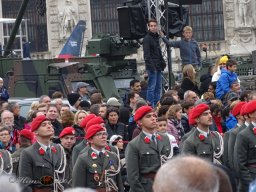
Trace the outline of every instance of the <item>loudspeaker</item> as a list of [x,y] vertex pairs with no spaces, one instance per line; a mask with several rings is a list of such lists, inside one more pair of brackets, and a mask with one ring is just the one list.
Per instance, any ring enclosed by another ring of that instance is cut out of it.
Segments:
[[[170,37],[177,36],[175,37],[180,37],[182,36],[183,28],[188,25],[189,21],[188,11],[187,9],[183,7],[180,9],[180,7],[168,7],[168,21],[169,35]],[[182,11],[180,10],[182,9]]]
[[117,8],[118,14],[119,29],[119,33],[120,37],[121,37],[128,40],[137,39],[143,38],[146,34],[147,32],[147,24],[142,10],[141,7],[135,6],[125,6],[123,7],[119,7]]
[[253,52],[252,50],[252,55],[253,65],[255,65],[256,67],[256,50],[254,50]]

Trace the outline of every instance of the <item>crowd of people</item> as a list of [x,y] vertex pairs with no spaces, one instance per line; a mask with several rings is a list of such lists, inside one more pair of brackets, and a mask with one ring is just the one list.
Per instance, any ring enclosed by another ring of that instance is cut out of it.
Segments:
[[0,145],[0,181],[5,181],[8,174],[10,184],[5,186],[4,191],[44,192],[57,191],[77,191],[118,192],[128,191],[133,192],[158,192],[177,191],[220,192],[252,191],[254,186],[253,182],[256,178],[256,91],[241,90],[240,81],[235,73],[237,66],[237,62],[226,55],[219,58],[213,66],[209,68],[209,72],[200,77],[201,83],[199,88],[196,78],[196,71],[200,61],[195,43],[191,38],[192,34],[192,27],[184,27],[185,42],[171,43],[163,37],[167,44],[185,49],[190,46],[189,57],[184,58],[183,77],[181,84],[162,94],[159,90],[159,76],[165,65],[161,57],[158,41],[160,37],[156,29],[156,21],[152,20],[149,23],[149,32],[143,43],[148,78],[142,81],[135,79],[130,82],[130,88],[122,99],[111,97],[105,101],[99,89],[89,93],[87,88],[89,84],[82,82],[77,83],[76,92],[66,95],[70,104],[64,104],[62,92],[55,92],[50,96],[42,95],[38,102],[34,102],[25,117],[20,116],[20,105],[16,102],[8,102],[9,95],[7,90],[3,86],[3,79],[0,79],[0,108],[1,112]]

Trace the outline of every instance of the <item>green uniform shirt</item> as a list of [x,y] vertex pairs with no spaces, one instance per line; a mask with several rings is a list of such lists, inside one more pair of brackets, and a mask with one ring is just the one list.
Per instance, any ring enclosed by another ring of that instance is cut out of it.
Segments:
[[[200,132],[196,129],[184,142],[183,146],[182,153],[188,154],[192,154],[198,156],[207,160],[211,162],[213,162],[214,158],[214,152],[217,153],[219,153],[221,149],[220,141],[221,142],[217,132],[213,131],[210,131],[207,137],[206,137],[202,140],[200,140],[199,136]],[[220,158],[216,160],[220,161]]]
[[153,180],[150,178],[144,175],[155,174],[161,166],[161,155],[164,155],[168,157],[170,153],[171,147],[169,139],[166,135],[160,134],[161,139],[156,139],[156,143],[147,139],[145,139],[146,135],[142,132],[129,143],[126,150],[126,161],[128,181],[130,185],[130,192],[152,192],[152,188]]
[[242,188],[244,191],[248,191],[249,184],[256,178],[256,136],[253,131],[254,125],[250,124],[247,128],[238,133],[235,144],[234,153],[234,159],[238,159],[237,160],[233,162],[236,163],[235,167],[237,167],[240,180],[242,184]]
[[[90,146],[87,146],[83,153],[79,155],[76,163],[73,169],[72,178],[72,183],[73,187],[86,187],[94,189],[102,188],[106,187],[104,182],[105,180],[105,170],[112,170],[117,171],[118,169],[119,161],[116,154],[112,152],[106,150],[103,156],[104,157],[101,157],[94,152]],[[116,176],[110,177],[116,183],[119,192],[123,192],[123,186],[122,182],[121,173],[120,172],[115,175]]]

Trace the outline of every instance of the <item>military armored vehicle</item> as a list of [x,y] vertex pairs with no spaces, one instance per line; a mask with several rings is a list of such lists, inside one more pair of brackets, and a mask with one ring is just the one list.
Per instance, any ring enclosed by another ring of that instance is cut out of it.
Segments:
[[44,60],[26,60],[4,59],[0,59],[0,76],[5,78],[6,85],[12,97],[38,97],[43,94],[51,95],[52,92],[57,91],[61,91],[65,96],[73,91],[75,91],[76,83],[82,81],[88,83],[93,87],[100,90],[105,98],[114,97],[120,98],[124,93],[124,89],[129,88],[129,83],[133,78],[138,78],[136,59],[125,59],[125,56],[138,52],[137,51],[139,44],[135,41],[122,40],[119,36],[100,36],[90,39],[87,46],[88,56],[84,57],[70,58],[68,61],[60,58]]

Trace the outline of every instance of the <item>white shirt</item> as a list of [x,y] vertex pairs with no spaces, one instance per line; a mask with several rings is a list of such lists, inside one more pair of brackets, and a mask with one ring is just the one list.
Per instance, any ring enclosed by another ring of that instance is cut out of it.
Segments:
[[39,145],[44,149],[45,153],[48,147],[51,148],[51,146],[49,144],[48,146],[43,144],[38,141],[36,141],[40,144]]
[[156,137],[156,133],[151,134],[144,131],[142,131],[148,138],[152,139],[152,135],[155,135],[155,139]]
[[256,123],[254,122],[250,122],[252,123],[254,127],[256,127]]
[[176,141],[175,137],[167,132],[165,133],[164,134],[168,136],[170,143],[170,144],[172,148],[177,147],[178,147],[177,141]]
[[101,152],[105,153],[105,149],[104,148],[100,151],[92,147],[91,147],[94,152],[95,152],[98,156],[100,152]]
[[206,132],[202,130],[197,127],[197,131],[198,130],[200,134],[205,135],[203,136],[207,137],[209,133],[209,129],[208,132]]
[[245,126],[248,127],[249,125],[249,124],[246,120],[245,122]]

